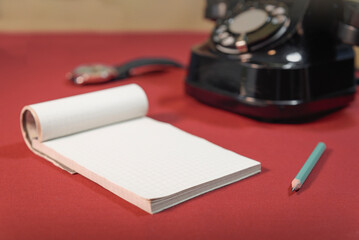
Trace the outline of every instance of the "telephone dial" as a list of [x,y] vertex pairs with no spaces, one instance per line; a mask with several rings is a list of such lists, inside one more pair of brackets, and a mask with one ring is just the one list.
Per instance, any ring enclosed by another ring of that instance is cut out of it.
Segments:
[[207,0],[206,17],[215,21],[215,26],[208,40],[204,43],[193,47],[188,71],[185,84],[187,93],[202,102],[213,106],[261,120],[272,121],[285,121],[309,119],[328,113],[346,106],[354,99],[356,91],[356,81],[354,77],[354,53],[351,45],[359,45],[359,2],[346,0],[295,0],[269,1],[259,0],[255,1],[233,0]]

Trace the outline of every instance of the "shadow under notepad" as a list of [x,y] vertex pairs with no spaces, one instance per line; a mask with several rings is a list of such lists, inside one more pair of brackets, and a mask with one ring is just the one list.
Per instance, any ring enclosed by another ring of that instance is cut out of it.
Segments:
[[[49,166],[52,170],[57,171],[62,174],[66,177],[70,178],[73,184],[80,183],[83,187],[88,189],[96,194],[104,197],[108,200],[116,204],[119,208],[124,209],[132,214],[136,216],[148,216],[149,214],[144,211],[136,206],[130,203],[118,196],[106,189],[94,182],[88,179],[80,174],[71,174],[60,168],[54,165],[48,161],[39,156],[33,154],[29,151],[24,143],[15,143],[17,144],[12,144],[0,147],[0,157],[13,158],[21,158],[29,156],[34,159],[38,160],[38,163]],[[25,148],[24,152],[19,151],[18,152],[19,148]],[[5,149],[7,151],[2,151]]]

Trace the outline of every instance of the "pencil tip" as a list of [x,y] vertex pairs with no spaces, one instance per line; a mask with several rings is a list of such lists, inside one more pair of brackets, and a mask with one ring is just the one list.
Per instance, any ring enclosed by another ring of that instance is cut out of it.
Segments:
[[292,189],[292,193],[295,189],[295,188],[294,186]]

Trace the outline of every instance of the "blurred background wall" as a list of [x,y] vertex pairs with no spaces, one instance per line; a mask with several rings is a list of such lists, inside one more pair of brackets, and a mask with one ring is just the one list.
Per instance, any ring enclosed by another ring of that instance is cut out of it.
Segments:
[[[206,0],[99,0],[0,0],[0,32],[43,32],[64,31],[68,32],[75,31],[101,31],[198,31],[209,32],[214,24],[203,18]],[[356,65],[359,69],[359,48],[354,48],[357,54]]]
[[209,31],[213,24],[203,18],[203,13],[206,0],[97,0],[0,0],[0,31],[85,31],[174,31],[178,30],[193,31]]

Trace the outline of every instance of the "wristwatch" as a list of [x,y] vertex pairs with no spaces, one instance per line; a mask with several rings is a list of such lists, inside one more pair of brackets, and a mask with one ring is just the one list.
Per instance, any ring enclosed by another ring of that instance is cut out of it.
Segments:
[[169,68],[184,68],[184,66],[178,62],[171,59],[163,58],[140,58],[125,63],[121,65],[110,66],[101,64],[87,65],[81,65],[75,68],[72,72],[68,73],[66,77],[75,84],[79,85],[94,84],[102,83],[117,80],[128,78],[132,76],[141,75],[146,73],[153,72],[163,71]]

